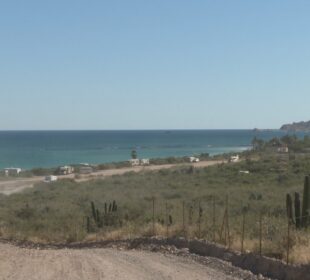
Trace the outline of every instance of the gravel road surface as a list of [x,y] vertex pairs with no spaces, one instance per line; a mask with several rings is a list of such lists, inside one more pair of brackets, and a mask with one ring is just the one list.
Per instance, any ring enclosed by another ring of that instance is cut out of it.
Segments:
[[188,280],[192,279],[199,280],[226,280],[257,279],[255,275],[250,275],[249,272],[239,272],[235,273],[231,265],[220,260],[207,258],[204,257],[205,263],[197,261],[193,258],[158,252],[152,252],[144,250],[130,250],[118,248],[65,249],[38,249],[20,248],[14,245],[4,243],[0,243],[0,280],[26,280],[76,280],[85,279],[94,280],[98,279],[121,280],[149,280],[169,279]]

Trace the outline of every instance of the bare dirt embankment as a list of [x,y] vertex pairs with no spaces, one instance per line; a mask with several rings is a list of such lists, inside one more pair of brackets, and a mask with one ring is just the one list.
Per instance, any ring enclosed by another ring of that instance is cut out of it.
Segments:
[[215,258],[205,257],[201,257],[189,254],[186,250],[179,250],[169,247],[128,248],[123,244],[114,245],[103,248],[65,249],[46,249],[22,248],[10,244],[0,243],[0,280],[6,280],[10,279],[19,280],[70,280],[89,279],[94,280],[98,279],[121,280],[160,280],[170,279],[187,280],[191,279],[200,280],[238,280],[245,279],[252,280],[265,278],[255,276],[249,272],[234,267],[230,264]]
[[[152,171],[172,168],[178,166],[184,165],[198,167],[207,167],[212,165],[216,165],[222,163],[226,163],[223,161],[203,161],[198,163],[190,164],[168,164],[162,165],[140,166],[124,168],[104,170],[95,172],[90,175],[81,175],[80,179],[75,180],[79,182],[84,181],[91,180],[95,178],[103,178],[109,176],[117,175],[121,175],[130,172],[139,172],[145,170],[145,171],[149,170]],[[37,177],[15,179],[5,180],[0,181],[0,193],[7,195],[14,193],[19,192],[27,188],[33,187],[35,183],[42,182],[45,178],[41,176],[35,176]],[[74,173],[69,175],[59,176],[59,179],[74,179]]]

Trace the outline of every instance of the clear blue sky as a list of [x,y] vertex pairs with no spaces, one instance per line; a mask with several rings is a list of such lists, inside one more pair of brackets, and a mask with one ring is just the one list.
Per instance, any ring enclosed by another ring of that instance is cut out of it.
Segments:
[[221,0],[130,0],[116,1],[44,0],[0,1],[0,129],[127,129],[210,128],[277,128],[283,123],[310,119],[310,1],[261,0],[257,1]]

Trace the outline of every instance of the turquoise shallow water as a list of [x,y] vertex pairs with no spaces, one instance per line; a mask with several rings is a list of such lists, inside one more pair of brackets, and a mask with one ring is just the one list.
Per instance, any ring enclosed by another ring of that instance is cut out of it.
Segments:
[[252,139],[255,136],[265,139],[269,139],[276,136],[281,136],[286,133],[277,130],[267,131],[239,130],[177,130],[163,131],[159,130],[153,131],[147,131],[0,131],[0,168],[11,167],[20,167],[26,169],[36,167],[51,167],[65,164],[86,162],[91,163],[101,163],[128,160],[132,149],[136,149],[139,157],[149,158],[175,156],[188,156],[201,153],[208,153],[212,155],[226,152],[239,151],[249,148]]

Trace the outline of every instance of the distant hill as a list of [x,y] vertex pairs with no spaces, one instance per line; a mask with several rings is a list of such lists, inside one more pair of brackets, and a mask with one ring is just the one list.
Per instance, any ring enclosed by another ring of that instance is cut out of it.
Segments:
[[310,132],[310,121],[305,122],[303,121],[294,123],[290,124],[286,124],[282,125],[280,129],[286,131],[303,131]]

